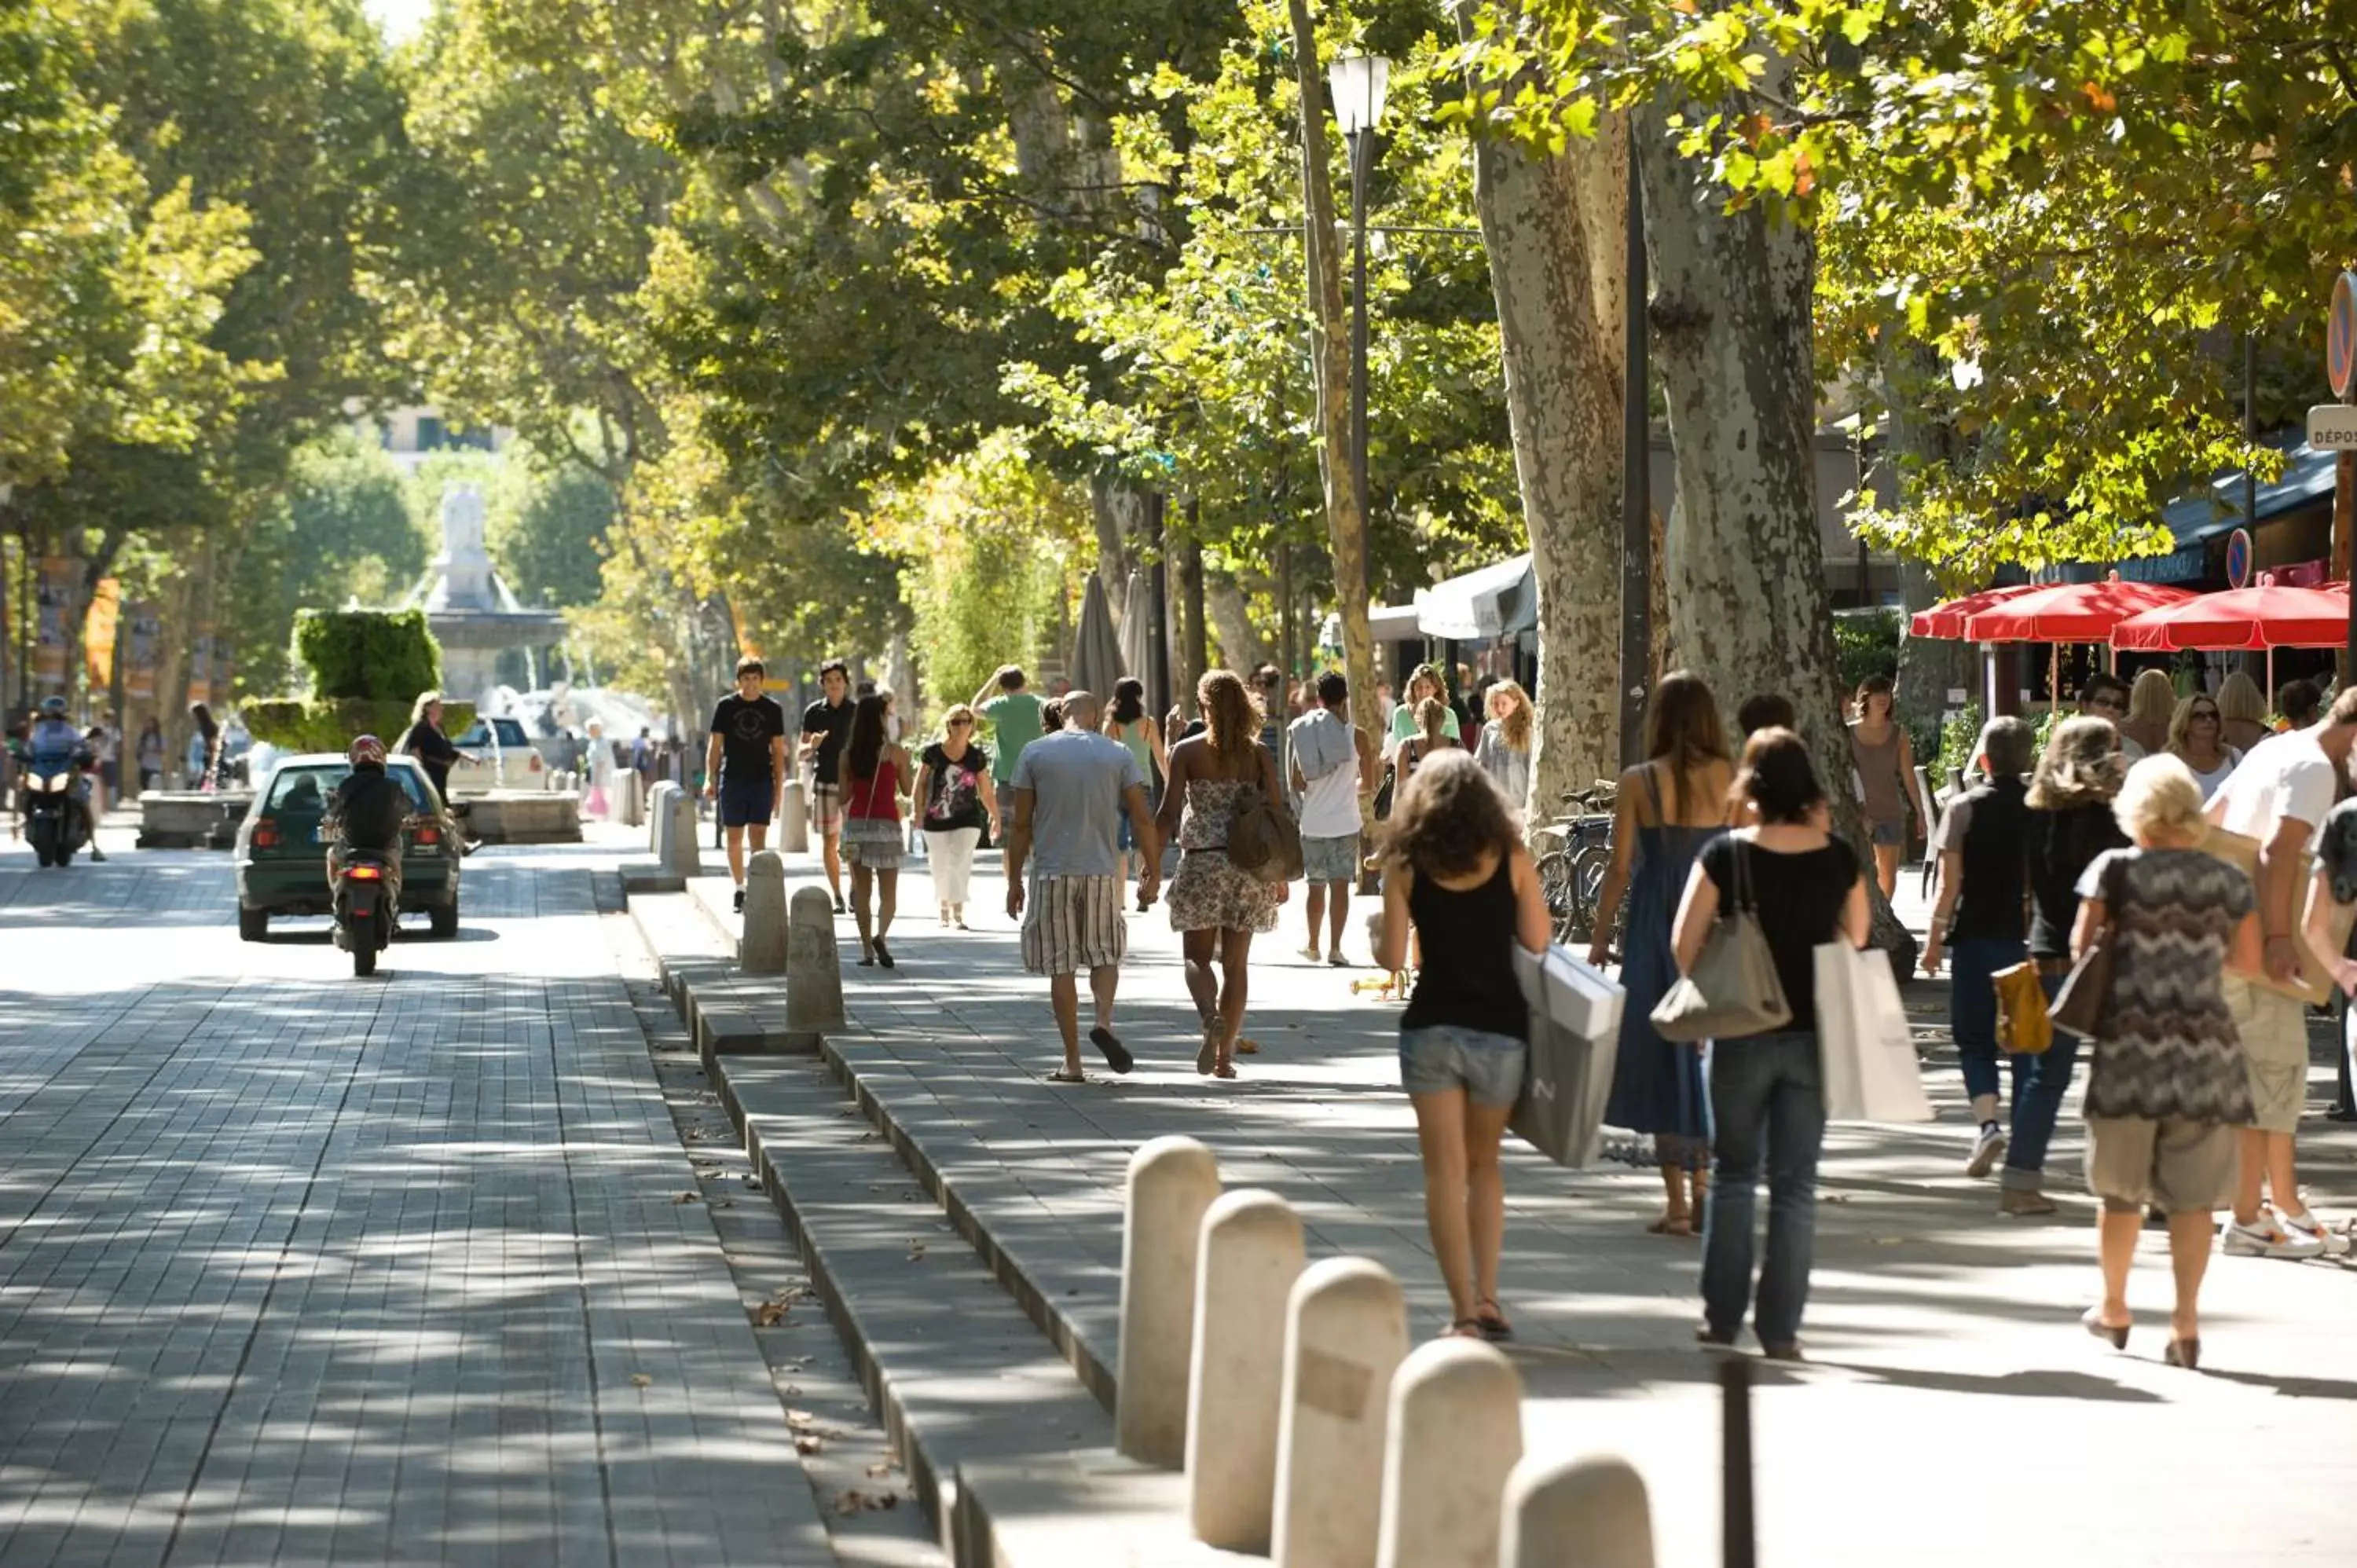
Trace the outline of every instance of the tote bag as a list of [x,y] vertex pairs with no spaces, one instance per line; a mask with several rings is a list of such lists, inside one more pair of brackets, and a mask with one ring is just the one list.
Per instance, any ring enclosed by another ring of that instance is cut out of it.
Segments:
[[1663,1039],[1681,1042],[1727,1039],[1770,1032],[1790,1022],[1792,1015],[1749,894],[1747,843],[1738,839],[1735,849],[1735,896],[1724,902],[1704,948],[1689,973],[1676,982],[1650,1014],[1651,1022]]
[[1513,950],[1517,978],[1529,1008],[1529,1049],[1523,1088],[1509,1128],[1558,1165],[1578,1168],[1594,1163],[1602,1152],[1602,1117],[1610,1090],[1625,991],[1565,947],[1555,946],[1540,954],[1530,954],[1517,943]]
[[2057,993],[2050,1010],[2051,1026],[2091,1039],[2101,1026],[2112,988],[2114,949],[2119,919],[2119,861],[2107,865],[2100,888],[2106,916],[2104,926],[2094,931]]
[[1878,950],[1859,950],[1843,940],[1815,947],[1813,954],[1824,1099],[1828,1121],[1909,1123],[1931,1122],[1934,1115],[1923,1086],[1912,1036],[1888,956]]
[[1998,1017],[1997,1041],[2000,1050],[2012,1055],[2040,1055],[2051,1047],[2053,1030],[2042,981],[2035,960],[1996,972],[1990,980],[1996,993]]

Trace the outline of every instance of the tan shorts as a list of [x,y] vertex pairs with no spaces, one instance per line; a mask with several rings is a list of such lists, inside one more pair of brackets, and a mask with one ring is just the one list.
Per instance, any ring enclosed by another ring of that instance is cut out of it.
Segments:
[[2090,1190],[2115,1211],[2138,1211],[2154,1203],[2169,1213],[2206,1212],[2229,1206],[2238,1168],[2237,1129],[2221,1124],[2124,1118],[2089,1118],[2084,1175]]
[[1117,966],[1125,956],[1126,937],[1123,879],[1110,875],[1033,877],[1028,886],[1020,940],[1025,968],[1031,973],[1051,976],[1073,974],[1096,967]]
[[2266,1132],[2295,1133],[2306,1104],[2309,1056],[2305,1003],[2298,999],[2230,975],[2222,977],[2223,991],[2241,1039],[2255,1113],[2253,1125]]

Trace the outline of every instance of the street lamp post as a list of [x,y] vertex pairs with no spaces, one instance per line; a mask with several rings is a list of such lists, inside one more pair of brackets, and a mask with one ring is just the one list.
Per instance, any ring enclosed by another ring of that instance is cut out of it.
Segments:
[[[1368,450],[1368,344],[1367,286],[1368,183],[1373,161],[1374,136],[1384,109],[1391,62],[1380,56],[1350,55],[1338,58],[1329,67],[1329,82],[1335,113],[1349,146],[1353,201],[1354,266],[1351,388],[1352,483],[1361,527],[1366,527],[1369,504]],[[1361,585],[1337,585],[1343,591],[1365,591]]]

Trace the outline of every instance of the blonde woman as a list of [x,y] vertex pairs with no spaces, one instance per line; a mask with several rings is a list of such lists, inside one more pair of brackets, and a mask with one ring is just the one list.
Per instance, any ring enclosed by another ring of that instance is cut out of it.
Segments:
[[1249,951],[1254,934],[1275,930],[1286,886],[1262,882],[1228,861],[1226,851],[1229,826],[1243,789],[1256,786],[1271,801],[1284,799],[1270,751],[1260,744],[1261,715],[1242,678],[1229,670],[1213,670],[1200,678],[1197,698],[1207,725],[1204,734],[1181,740],[1168,750],[1168,782],[1157,818],[1159,836],[1168,842],[1173,831],[1182,856],[1167,895],[1172,928],[1182,935],[1186,983],[1202,1022],[1203,1038],[1195,1062],[1198,1072],[1229,1079],[1236,1076],[1232,1057],[1243,1046],[1239,1037],[1247,1003]]
[[967,930],[965,914],[974,857],[985,822],[988,822],[995,843],[1002,839],[990,754],[974,738],[978,716],[971,705],[958,703],[944,714],[942,738],[925,748],[919,763],[911,800],[925,837],[941,924]]
[[2073,948],[2080,954],[2108,929],[2112,957],[2110,989],[2092,1045],[2093,1062],[2083,1110],[2088,1124],[2087,1187],[2103,1203],[2099,1236],[2104,1297],[2081,1319],[2087,1331],[2124,1349],[2132,1326],[2125,1292],[2147,1204],[2166,1211],[2176,1295],[2165,1359],[2190,1369],[2200,1361],[2198,1294],[2211,1252],[2213,1213],[2230,1200],[2238,1167],[2237,1129],[2254,1120],[2253,1096],[2237,1028],[2221,982],[2226,970],[2252,976],[2263,972],[2262,942],[2251,881],[2239,868],[2199,850],[2205,829],[2200,789],[2180,759],[2163,754],[2132,767],[2114,808],[2135,847],[2099,855],[2083,874]]
[[2247,675],[2237,670],[2222,683],[2216,696],[2222,740],[2236,750],[2245,752],[2274,732],[2266,725],[2267,704],[2257,684]]
[[2179,701],[2173,712],[2169,727],[2167,751],[2186,764],[2206,803],[2240,763],[2243,754],[2222,739],[2222,710],[2218,701],[2204,693]]
[[2134,743],[2141,756],[2159,754],[2168,748],[2169,725],[2179,702],[2174,683],[2167,671],[2152,668],[2137,675],[2131,688],[2126,717],[2116,724],[2124,736]]
[[1487,716],[1474,756],[1478,765],[1496,783],[1511,805],[1523,810],[1528,799],[1534,712],[1530,697],[1517,682],[1506,680],[1491,687],[1484,701]]

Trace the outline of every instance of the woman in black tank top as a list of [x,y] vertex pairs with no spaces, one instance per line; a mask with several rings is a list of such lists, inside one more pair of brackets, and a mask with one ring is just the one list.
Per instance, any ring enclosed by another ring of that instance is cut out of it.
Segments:
[[1384,911],[1377,962],[1395,971],[1405,960],[1412,925],[1422,947],[1422,966],[1400,1029],[1401,1074],[1417,1120],[1432,1240],[1453,1304],[1449,1334],[1503,1340],[1512,1333],[1496,1298],[1503,1211],[1498,1145],[1522,1086],[1527,1054],[1527,1015],[1513,967],[1513,943],[1535,954],[1549,944],[1549,920],[1533,862],[1521,844],[1514,811],[1469,752],[1452,748],[1430,755],[1405,785],[1385,832]]

